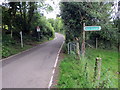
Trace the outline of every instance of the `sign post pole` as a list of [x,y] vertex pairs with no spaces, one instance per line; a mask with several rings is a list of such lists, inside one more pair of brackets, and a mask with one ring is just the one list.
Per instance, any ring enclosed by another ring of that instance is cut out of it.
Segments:
[[83,35],[82,48],[82,55],[84,58],[85,50],[85,30],[84,32],[85,23],[83,23]]
[[97,45],[98,41],[96,37],[96,50],[97,48],[97,47],[98,43]]
[[22,31],[20,31],[21,39],[21,46],[23,49],[23,42]]
[[[100,31],[101,30],[101,26],[85,26],[85,22],[83,25],[83,36],[82,49],[82,56],[84,56],[85,52],[85,32],[88,31]],[[96,37],[96,50],[97,48],[97,43],[98,41]]]
[[40,42],[40,32],[38,32],[38,37]]
[[38,38],[40,42],[40,28],[41,27],[37,26]]

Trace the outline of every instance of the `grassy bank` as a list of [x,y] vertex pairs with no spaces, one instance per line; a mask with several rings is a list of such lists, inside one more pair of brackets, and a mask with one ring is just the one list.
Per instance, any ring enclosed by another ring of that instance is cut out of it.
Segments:
[[[82,60],[75,60],[75,55],[66,55],[66,59],[65,57],[64,60],[61,61],[60,68],[60,73],[58,83],[59,84],[55,87],[64,88],[118,88],[118,53],[115,51],[106,50],[98,49],[87,49],[86,52],[86,57],[81,59]],[[101,77],[99,81],[94,79],[94,75],[95,59],[97,57],[101,57],[102,59],[101,73]]]
[[24,37],[23,41],[24,45],[23,46],[25,47],[21,48],[21,44],[19,38],[18,40],[14,39],[7,35],[8,36],[3,37],[2,46],[2,58],[5,58],[18,53],[24,51],[33,47],[37,45],[45,42],[51,40],[53,40],[53,38],[49,38],[48,40],[48,38],[44,38],[39,41],[34,38],[28,37]]

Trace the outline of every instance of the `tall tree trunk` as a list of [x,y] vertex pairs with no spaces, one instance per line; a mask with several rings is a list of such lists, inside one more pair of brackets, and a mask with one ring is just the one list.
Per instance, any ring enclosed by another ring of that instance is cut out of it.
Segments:
[[13,36],[13,32],[11,28],[11,39]]

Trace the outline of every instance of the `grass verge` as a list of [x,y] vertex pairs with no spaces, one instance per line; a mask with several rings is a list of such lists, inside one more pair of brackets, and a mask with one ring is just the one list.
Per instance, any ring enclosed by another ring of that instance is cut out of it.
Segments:
[[[115,51],[106,50],[100,49],[87,49],[86,52],[86,57],[81,59],[82,60],[76,60],[75,58],[76,56],[74,54],[68,55],[61,61],[60,66],[60,73],[58,83],[57,88],[118,88],[118,53]],[[101,73],[101,77],[99,81],[94,79],[94,75],[95,59],[97,57],[101,57],[102,59]]]
[[3,42],[2,47],[2,58],[5,58],[18,53],[24,51],[33,47],[39,44],[46,42],[50,40],[53,40],[55,38],[49,38],[49,40],[46,38],[45,38],[40,41],[39,42],[33,39],[29,39],[29,37],[25,37],[24,42],[24,46],[22,49],[21,46],[20,41],[15,41],[17,40],[12,39],[8,36],[6,36]]

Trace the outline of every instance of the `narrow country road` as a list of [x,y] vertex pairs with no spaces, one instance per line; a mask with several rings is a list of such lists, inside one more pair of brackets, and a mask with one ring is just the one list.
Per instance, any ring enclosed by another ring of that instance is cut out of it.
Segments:
[[54,40],[50,41],[47,42],[37,46],[28,51],[21,54],[15,56],[3,61],[2,64],[2,88],[47,88],[50,81],[50,79],[52,75],[52,71],[56,60],[57,54],[64,40],[64,39],[63,35],[56,33],[55,38]]

